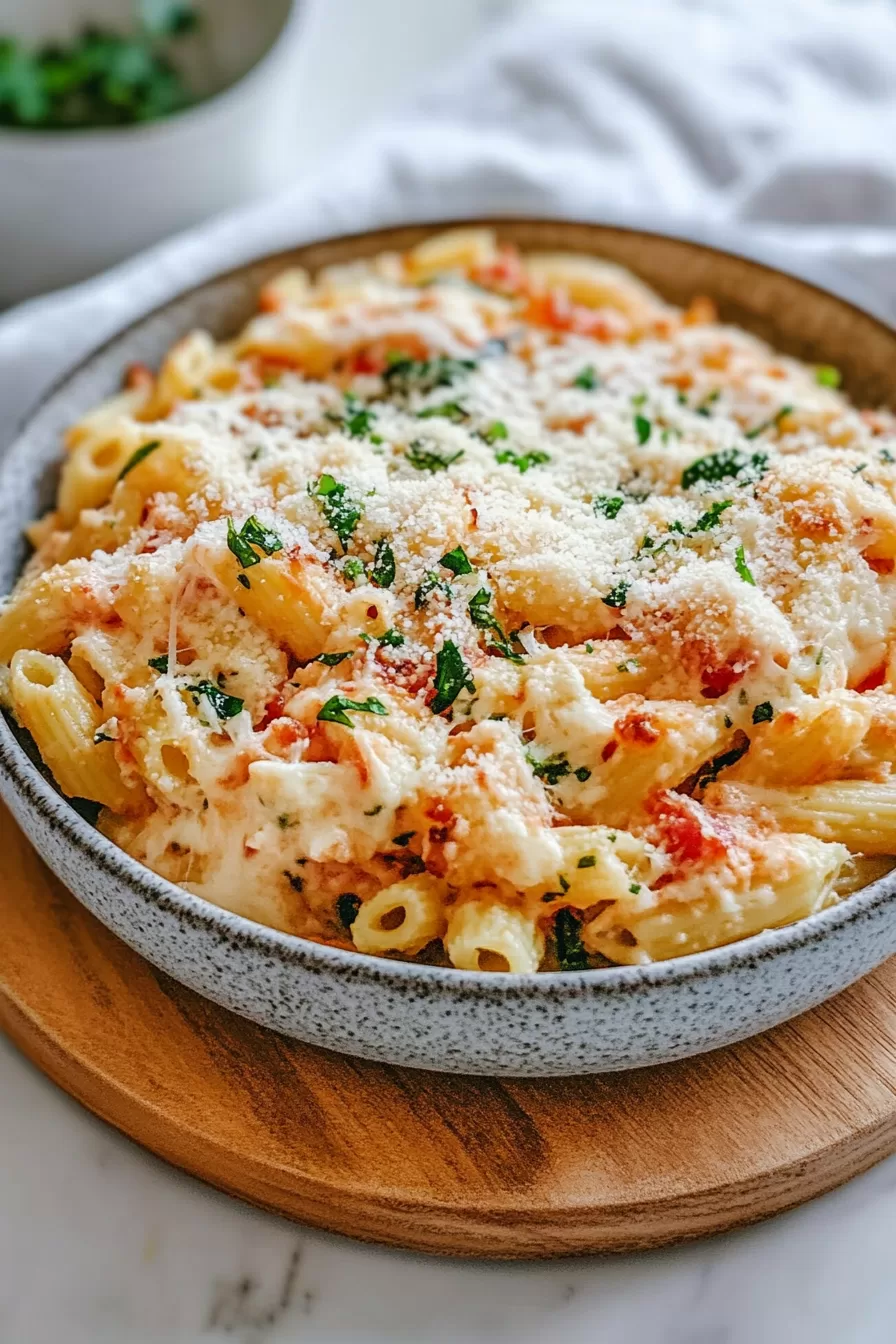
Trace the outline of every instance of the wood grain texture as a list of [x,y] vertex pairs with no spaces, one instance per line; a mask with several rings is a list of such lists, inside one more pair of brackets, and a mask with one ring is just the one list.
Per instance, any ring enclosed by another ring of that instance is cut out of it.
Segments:
[[107,931],[49,874],[3,808],[0,819],[5,876],[0,903],[0,1025],[28,1057],[81,1103],[163,1158],[228,1192],[292,1218],[353,1236],[431,1252],[473,1256],[532,1257],[647,1247],[731,1228],[799,1204],[860,1172],[896,1149],[896,961],[811,1014],[740,1046],[675,1065],[593,1078],[503,1081],[421,1073],[341,1057],[293,1042],[217,1008],[155,970]]

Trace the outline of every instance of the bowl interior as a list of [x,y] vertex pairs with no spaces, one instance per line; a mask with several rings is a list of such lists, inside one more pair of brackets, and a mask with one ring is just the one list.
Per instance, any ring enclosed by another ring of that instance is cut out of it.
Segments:
[[[674,302],[685,303],[696,294],[709,294],[718,304],[723,318],[756,333],[780,349],[810,361],[838,366],[848,392],[859,405],[896,405],[896,332],[851,302],[762,263],[698,243],[628,228],[534,220],[491,220],[501,237],[526,249],[563,249],[594,254],[626,265]],[[119,389],[123,369],[133,361],[157,365],[173,341],[194,327],[205,328],[218,338],[231,335],[254,311],[258,288],[286,265],[302,265],[312,270],[328,264],[349,262],[389,248],[400,250],[448,224],[438,222],[390,229],[312,244],[248,264],[199,286],[138,321],[90,357],[52,391],[5,456],[0,469],[0,528],[8,543],[0,551],[0,594],[12,589],[28,550],[21,533],[23,522],[44,512],[53,503],[63,430],[87,410]],[[764,933],[731,947],[685,959],[708,966],[724,956],[748,957],[758,943],[778,945],[800,939],[799,926]],[[600,978],[604,984],[683,973],[682,962],[647,968],[621,968]],[[856,908],[890,883],[886,879],[853,900],[802,923],[825,928],[849,918],[847,907]],[[23,778],[29,775],[23,748],[14,744],[9,726],[0,719],[0,742],[20,760]],[[258,936],[288,943],[299,941],[258,928]]]
[[[204,19],[196,34],[178,40],[172,50],[173,57],[188,78],[190,87],[199,97],[208,97],[235,82],[250,70],[270,48],[283,28],[293,6],[290,0],[190,0]],[[136,0],[85,0],[73,5],[71,0],[28,0],[28,4],[15,6],[15,18],[3,23],[3,30],[30,44],[70,38],[76,35],[86,23],[93,23],[124,34],[135,30],[137,8]]]

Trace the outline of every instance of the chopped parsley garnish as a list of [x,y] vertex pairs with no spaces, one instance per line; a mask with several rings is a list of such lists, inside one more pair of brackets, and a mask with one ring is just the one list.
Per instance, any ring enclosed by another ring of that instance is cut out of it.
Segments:
[[697,787],[702,788],[715,781],[721,772],[733,765],[745,755],[750,745],[750,740],[745,734],[741,734],[740,739],[732,748],[712,759],[702,767],[698,774]]
[[461,404],[455,401],[447,401],[417,412],[417,418],[425,419],[437,417],[448,419],[456,423],[462,422],[468,418],[468,414]]
[[639,414],[634,417],[634,426],[639,446],[645,445],[651,436],[652,428],[652,424],[650,420]]
[[882,461],[889,464],[896,462],[896,458],[890,450],[885,448],[880,451],[879,456]]
[[593,365],[587,365],[577,374],[573,381],[573,386],[583,390],[592,391],[597,389],[600,384],[600,380]]
[[591,776],[592,771],[588,768],[583,766],[576,769],[574,773],[577,780],[582,783],[586,782]]
[[370,579],[378,586],[382,588],[389,588],[395,580],[396,572],[394,554],[388,541],[384,538],[376,543],[374,560],[369,572]]
[[391,391],[406,393],[414,389],[424,392],[443,386],[450,386],[452,382],[476,369],[476,360],[458,359],[446,356],[439,356],[431,360],[420,361],[397,354],[391,357],[382,377]]
[[161,440],[156,440],[148,442],[137,448],[128,460],[120,472],[118,478],[119,481],[123,479],[137,466],[147,457],[161,446]]
[[237,575],[237,582],[246,589],[251,589],[250,579],[244,574],[241,573]]
[[630,584],[623,581],[621,581],[612,588],[601,600],[607,606],[614,609],[618,609],[623,608],[626,604]]
[[624,496],[612,496],[600,495],[593,502],[593,508],[596,515],[601,514],[610,520],[615,519],[625,502]]
[[772,416],[751,429],[745,432],[746,439],[754,439],[769,429],[777,426],[781,420],[793,411],[793,406],[787,405],[782,407]]
[[734,563],[736,571],[742,580],[752,586],[755,586],[755,580],[750,569],[745,557],[744,547],[742,543],[736,550]]
[[821,365],[816,368],[815,374],[816,382],[821,386],[837,389],[841,384],[842,380],[842,376],[839,369],[831,365]]
[[322,707],[316,716],[319,721],[333,722],[351,728],[355,727],[347,715],[349,710],[383,716],[389,714],[387,709],[377,698],[369,697],[363,701],[356,701],[340,695],[334,695]]
[[452,640],[445,640],[436,657],[436,673],[434,683],[436,694],[430,704],[431,711],[435,714],[440,714],[450,707],[464,688],[472,692],[476,689],[469,668],[465,662],[457,646]]
[[212,682],[208,680],[203,680],[194,685],[187,687],[188,691],[193,695],[194,703],[198,704],[198,698],[203,695],[211,705],[217,717],[222,720],[233,718],[243,710],[244,703],[242,699],[227,694]]
[[628,889],[631,894],[638,894],[641,890],[641,884],[637,883],[632,883]]
[[361,559],[355,556],[350,556],[345,559],[342,567],[342,571],[345,577],[351,581],[354,582],[366,576],[365,567]]
[[32,49],[12,38],[0,39],[0,125],[62,132],[88,128],[103,128],[153,121],[190,106],[195,101],[186,82],[164,45],[196,29],[201,21],[199,11],[183,0],[141,0],[137,8],[141,25],[134,31],[123,33],[95,23],[83,24],[79,35],[46,43]]
[[433,472],[444,470],[464,456],[464,449],[459,449],[452,453],[441,453],[434,449],[427,449],[420,440],[413,440],[408,447],[405,456],[408,461],[415,469]]
[[558,963],[562,971],[584,970],[588,968],[588,959],[581,938],[581,916],[570,908],[564,908],[557,912],[554,923],[554,934]]
[[522,662],[522,658],[513,651],[511,644],[500,622],[488,609],[492,599],[492,593],[487,588],[480,588],[469,601],[468,608],[470,617],[475,627],[491,632],[495,638],[488,644],[489,649],[516,662]]
[[354,531],[362,515],[363,506],[347,497],[347,486],[343,483],[338,482],[328,473],[324,473],[320,477],[313,491],[314,495],[319,498],[327,523],[336,534],[345,552]]
[[617,664],[617,671],[624,673],[633,673],[640,670],[641,665],[639,661],[635,656],[624,660]]
[[767,455],[759,452],[748,455],[735,448],[727,448],[697,460],[684,470],[681,480],[682,487],[688,489],[699,481],[714,482],[739,476],[748,469],[757,476],[763,472],[767,464]]
[[591,868],[596,866],[596,855],[592,854],[588,854],[583,856],[578,860],[577,867],[579,869]]
[[716,526],[719,522],[723,512],[732,506],[733,500],[724,500],[712,504],[708,510],[699,517],[694,526],[693,532],[705,532]]
[[93,744],[98,745],[104,742],[112,742],[116,740],[98,729],[93,736]]
[[390,628],[382,635],[376,638],[381,646],[394,647],[399,647],[405,644],[405,636],[394,628]]
[[490,445],[500,440],[504,440],[508,438],[508,431],[505,423],[499,420],[495,420],[481,434],[482,439]]
[[573,771],[564,751],[540,760],[527,752],[526,758],[535,776],[540,779],[548,786],[555,786]]
[[343,652],[324,652],[319,654],[310,661],[314,662],[318,662],[328,667],[333,667],[338,665],[352,656],[351,650]]
[[351,927],[355,920],[362,903],[360,899],[354,892],[344,892],[338,896],[335,904],[338,917],[343,926],[347,929]]
[[376,418],[375,412],[362,404],[350,394],[346,396],[346,414],[343,421],[344,428],[352,438],[363,438],[370,435]]
[[260,562],[260,558],[252,547],[257,547],[269,556],[275,552],[283,549],[283,543],[276,533],[262,525],[253,514],[245,522],[238,533],[231,517],[227,518],[227,546],[237,559],[243,570]]
[[161,673],[167,673],[169,661],[167,654],[148,659],[148,665],[155,670]]
[[413,830],[396,835],[392,839],[392,844],[401,847],[406,847],[417,832]]
[[521,454],[516,453],[510,449],[503,449],[495,454],[495,460],[497,464],[509,464],[514,466],[523,474],[529,470],[532,466],[545,464],[551,460],[550,455],[542,450],[535,450]]
[[446,581],[434,573],[429,572],[415,591],[414,601],[415,609],[420,610],[434,591],[440,591],[450,598],[452,590]]
[[752,713],[752,720],[753,724],[759,724],[765,722],[771,722],[774,717],[774,710],[771,702],[766,701],[755,706]]
[[458,545],[441,557],[439,563],[456,576],[460,576],[472,573],[473,568],[462,546]]

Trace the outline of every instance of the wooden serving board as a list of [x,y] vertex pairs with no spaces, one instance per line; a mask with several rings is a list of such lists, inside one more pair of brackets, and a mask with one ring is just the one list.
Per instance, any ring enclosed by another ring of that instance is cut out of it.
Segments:
[[830,1003],[755,1040],[684,1063],[622,1074],[554,1080],[496,1080],[425,1073],[369,1063],[302,1046],[218,1008],[155,970],[104,928],[50,875],[4,809],[0,809],[0,848],[5,855],[0,910],[0,1025],[29,1058],[85,1106],[161,1157],[226,1191],[286,1216],[349,1235],[424,1251],[471,1256],[530,1257],[647,1247],[728,1229],[792,1207],[849,1179],[896,1149],[896,959]]

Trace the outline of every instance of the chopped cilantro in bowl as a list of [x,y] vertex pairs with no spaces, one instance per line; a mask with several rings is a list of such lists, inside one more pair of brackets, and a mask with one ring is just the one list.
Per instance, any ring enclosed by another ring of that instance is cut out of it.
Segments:
[[179,44],[202,26],[198,10],[183,0],[141,0],[136,6],[134,30],[125,34],[97,24],[85,24],[77,36],[32,48],[11,35],[0,38],[0,127],[49,131],[69,131],[130,125],[157,120],[191,106],[196,100],[175,59]]

